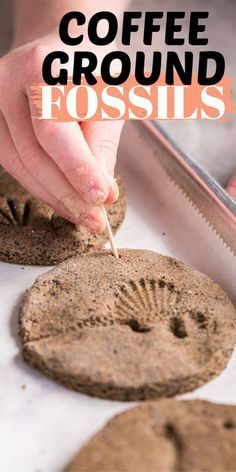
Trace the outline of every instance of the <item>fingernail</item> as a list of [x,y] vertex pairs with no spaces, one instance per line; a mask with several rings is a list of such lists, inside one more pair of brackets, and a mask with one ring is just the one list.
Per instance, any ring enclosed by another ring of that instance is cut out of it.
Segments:
[[94,186],[90,188],[87,194],[87,202],[93,205],[98,206],[105,202],[107,198],[108,194],[108,192],[105,192],[96,186]]
[[110,173],[106,170],[108,169],[103,169],[103,171],[108,181],[109,187],[109,192],[112,192],[115,200],[118,198],[119,194],[119,188],[117,183],[116,178],[114,178],[113,174]]
[[86,227],[87,229],[93,233],[98,234],[103,232],[106,228],[106,223],[103,217],[102,216],[101,220],[96,219],[88,215],[80,215],[79,220],[79,224]]
[[110,190],[113,194],[114,201],[116,201],[118,199],[119,195],[119,187],[115,179],[113,179],[113,182],[111,184]]

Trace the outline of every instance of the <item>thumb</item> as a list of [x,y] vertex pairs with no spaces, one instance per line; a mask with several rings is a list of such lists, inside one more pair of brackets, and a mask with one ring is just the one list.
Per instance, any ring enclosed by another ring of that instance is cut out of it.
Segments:
[[97,122],[85,122],[81,123],[81,129],[94,157],[99,163],[108,181],[109,187],[109,194],[106,203],[109,204],[114,203],[117,199],[119,195],[119,189],[114,177],[114,171],[116,163],[118,149],[120,138],[124,123],[123,121],[110,121],[108,122],[101,121]]

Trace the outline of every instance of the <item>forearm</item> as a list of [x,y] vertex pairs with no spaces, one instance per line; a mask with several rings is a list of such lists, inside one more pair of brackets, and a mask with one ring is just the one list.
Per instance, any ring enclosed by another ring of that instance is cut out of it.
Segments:
[[119,17],[127,7],[129,3],[129,0],[117,0],[116,2],[108,0],[57,0],[55,8],[55,0],[27,0],[15,0],[15,26],[14,45],[18,46],[52,32],[52,30],[58,28],[59,23],[63,15],[69,11],[77,10],[83,12],[86,16],[88,18],[98,11],[107,10],[112,11]]

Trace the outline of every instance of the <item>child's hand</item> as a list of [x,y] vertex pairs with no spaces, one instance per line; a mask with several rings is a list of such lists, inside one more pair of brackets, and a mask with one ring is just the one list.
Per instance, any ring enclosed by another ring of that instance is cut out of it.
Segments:
[[44,58],[50,51],[63,48],[55,32],[55,36],[46,37],[15,49],[2,59],[0,65],[0,164],[20,182],[31,194],[52,206],[56,212],[73,222],[77,224],[82,224],[92,231],[102,231],[105,227],[104,215],[99,207],[103,202],[112,203],[118,198],[118,189],[113,177],[118,145],[122,128],[122,122],[56,123],[52,121],[38,120],[31,119],[31,84],[42,82],[42,63]]

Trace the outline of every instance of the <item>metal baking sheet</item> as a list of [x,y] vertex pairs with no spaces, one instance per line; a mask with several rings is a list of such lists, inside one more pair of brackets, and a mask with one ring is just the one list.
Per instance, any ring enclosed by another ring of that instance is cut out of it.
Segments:
[[155,157],[166,171],[168,175],[183,191],[187,197],[222,239],[232,252],[236,255],[236,203],[219,183],[200,165],[182,150],[170,136],[163,129],[158,122],[141,122],[142,131],[145,125],[147,135],[146,140],[153,144],[155,151]]
[[[115,414],[130,407],[132,403],[125,403],[101,400],[73,392],[55,383],[27,365],[22,361],[20,353],[21,348],[18,333],[18,309],[21,298],[25,290],[31,286],[37,276],[49,268],[25,267],[0,263],[0,364],[1,376],[0,399],[0,469],[5,472],[55,472],[62,471],[74,453]],[[222,241],[191,204],[179,187],[167,177],[155,156],[158,151],[158,143],[152,147],[141,127],[134,123],[128,123],[123,135],[119,153],[119,167],[127,188],[128,204],[126,220],[115,238],[119,247],[140,248],[152,249],[181,259],[188,264],[208,274],[224,288],[234,302],[236,302],[236,259]],[[236,355],[234,354],[226,370],[217,378],[185,397],[207,399],[214,402],[236,404]]]

